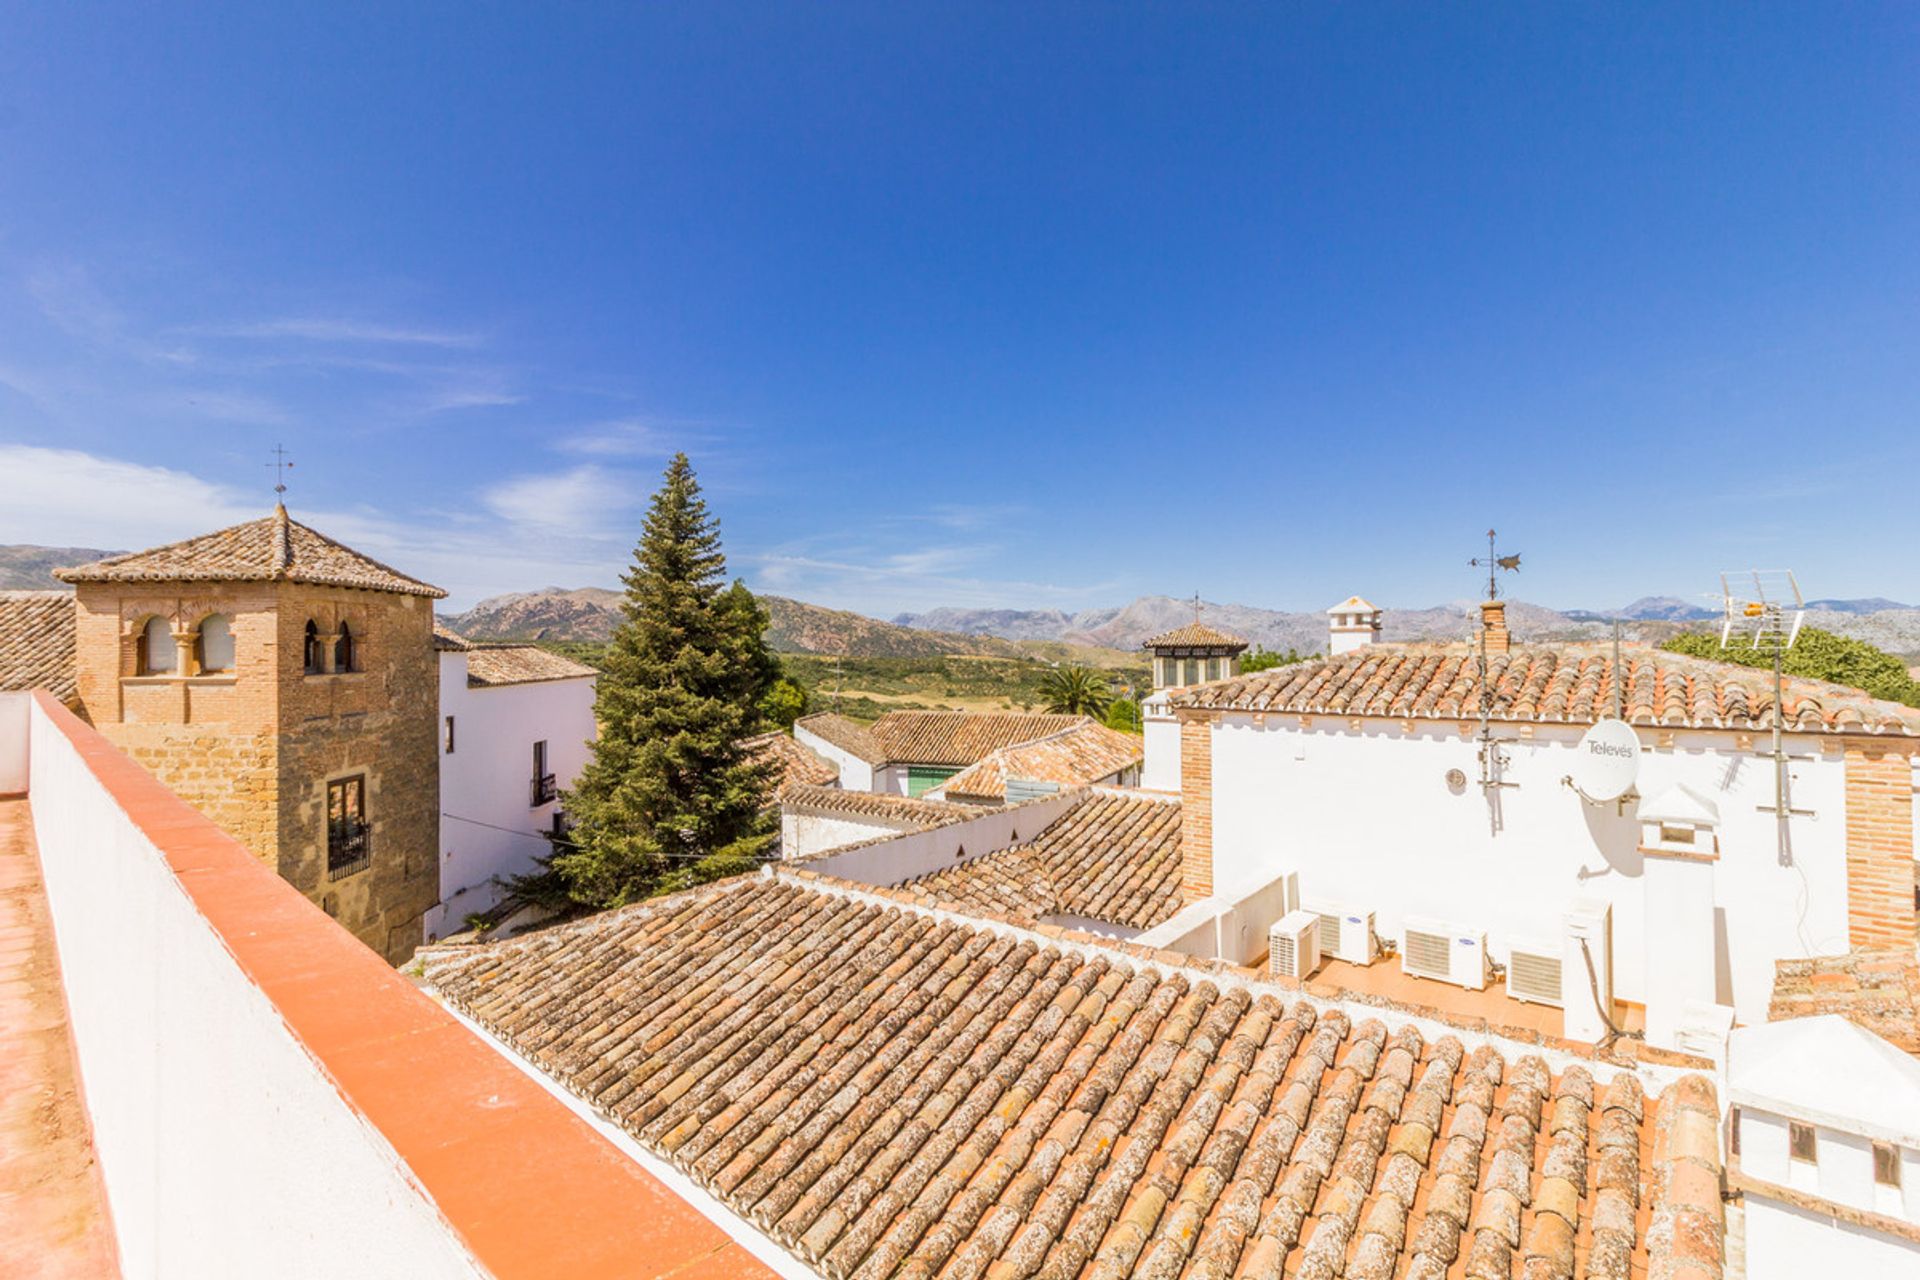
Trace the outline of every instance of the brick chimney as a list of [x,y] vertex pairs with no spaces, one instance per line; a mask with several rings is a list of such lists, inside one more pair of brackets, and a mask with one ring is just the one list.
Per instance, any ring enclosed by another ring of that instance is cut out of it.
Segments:
[[1511,639],[1505,616],[1505,603],[1496,599],[1481,602],[1480,606],[1483,617],[1482,623],[1485,634],[1485,649],[1490,654],[1502,654],[1510,651]]

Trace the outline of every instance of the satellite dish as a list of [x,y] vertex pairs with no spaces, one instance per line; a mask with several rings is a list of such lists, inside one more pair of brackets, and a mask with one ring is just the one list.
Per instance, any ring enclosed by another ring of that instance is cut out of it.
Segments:
[[1608,718],[1596,722],[1580,739],[1568,781],[1589,802],[1604,802],[1618,800],[1634,786],[1640,762],[1641,746],[1635,729],[1623,720]]

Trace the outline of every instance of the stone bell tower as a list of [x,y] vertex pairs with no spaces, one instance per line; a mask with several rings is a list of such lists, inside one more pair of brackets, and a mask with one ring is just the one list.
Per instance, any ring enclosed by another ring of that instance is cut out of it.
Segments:
[[372,560],[291,519],[281,505],[269,517],[173,544],[57,572],[75,587],[75,674],[81,710],[104,734],[389,960],[403,961],[422,941],[421,916],[438,898],[437,658],[432,645],[432,601],[445,593]]

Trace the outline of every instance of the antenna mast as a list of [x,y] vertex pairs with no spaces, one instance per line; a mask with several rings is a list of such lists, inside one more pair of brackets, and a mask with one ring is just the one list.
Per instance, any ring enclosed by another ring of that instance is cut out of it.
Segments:
[[274,460],[263,465],[274,469],[276,482],[274,492],[282,497],[287,490],[285,479],[285,472],[293,467],[294,463],[287,459],[287,453],[281,445],[276,444],[270,452],[274,455]]
[[1790,818],[1812,813],[1790,807],[1788,760],[1783,741],[1784,705],[1784,656],[1796,641],[1805,618],[1805,602],[1791,570],[1752,570],[1741,573],[1722,573],[1721,579],[1724,608],[1721,642],[1723,648],[1741,647],[1772,654],[1773,700],[1771,731],[1776,793],[1774,806],[1759,806],[1776,814],[1779,865],[1792,865]]
[[[1484,624],[1478,632],[1477,670],[1480,693],[1480,721],[1479,742],[1480,784],[1488,800],[1492,829],[1496,834],[1502,829],[1503,819],[1499,797],[1499,789],[1519,785],[1502,779],[1507,757],[1500,747],[1508,739],[1495,739],[1491,726],[1494,697],[1487,646],[1487,631]],[[1502,571],[1519,571],[1521,559],[1520,553],[1502,556],[1496,550],[1496,531],[1490,528],[1486,533],[1488,548],[1486,557],[1474,557],[1469,564],[1487,569],[1487,601],[1499,599],[1497,572]]]

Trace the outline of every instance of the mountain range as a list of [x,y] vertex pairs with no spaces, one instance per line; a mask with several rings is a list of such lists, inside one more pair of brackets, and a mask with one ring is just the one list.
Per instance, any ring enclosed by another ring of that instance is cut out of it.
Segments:
[[[882,657],[931,657],[947,655],[1035,656],[1037,641],[1137,653],[1145,639],[1193,620],[1193,603],[1162,596],[1142,596],[1125,605],[1077,611],[940,608],[887,621],[777,596],[761,596],[770,616],[769,644],[783,652]],[[492,597],[446,621],[474,639],[606,640],[620,620],[620,593],[607,588],[549,588]],[[1605,639],[1617,618],[1626,640],[1655,643],[1720,615],[1710,602],[1647,596],[1616,610],[1556,610],[1522,601],[1508,601],[1508,624],[1519,639],[1544,642]],[[1807,625],[1854,637],[1910,659],[1920,655],[1920,607],[1874,597],[1809,601]],[[1327,619],[1322,612],[1291,612],[1230,603],[1206,603],[1201,611],[1205,622],[1271,650],[1321,651],[1327,640]],[[119,553],[100,548],[0,545],[0,589],[60,588],[50,570]],[[1382,638],[1391,641],[1465,639],[1478,619],[1478,602],[1468,600],[1419,609],[1385,609]]]

